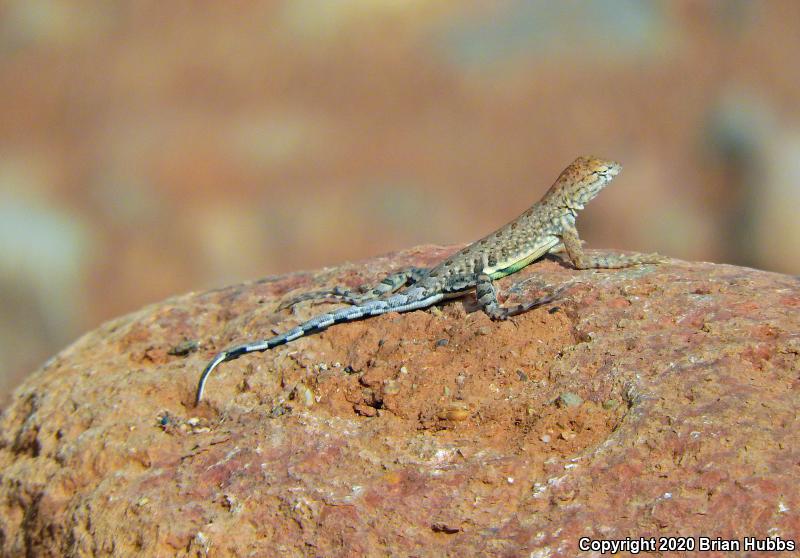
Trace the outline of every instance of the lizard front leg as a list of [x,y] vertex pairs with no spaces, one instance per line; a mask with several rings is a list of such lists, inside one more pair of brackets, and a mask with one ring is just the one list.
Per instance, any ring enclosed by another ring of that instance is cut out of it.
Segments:
[[476,289],[476,295],[479,303],[486,314],[494,320],[505,320],[509,317],[525,312],[533,308],[550,302],[556,299],[566,288],[566,286],[558,288],[550,294],[525,303],[510,307],[504,307],[498,302],[496,288],[491,277],[485,273],[481,273],[477,278]]
[[560,236],[567,254],[571,261],[577,269],[606,268],[610,269],[627,267],[640,264],[652,264],[664,262],[664,257],[656,253],[635,255],[606,254],[598,256],[590,256],[584,253],[581,244],[577,229],[573,226],[563,228]]
[[279,305],[278,310],[291,307],[302,301],[311,300],[337,302],[342,302],[353,305],[362,304],[382,297],[395,292],[403,287],[413,285],[426,275],[429,270],[425,268],[418,268],[414,267],[391,274],[374,286],[362,292],[356,292],[340,287],[335,287],[331,289],[315,291],[303,294],[283,302]]

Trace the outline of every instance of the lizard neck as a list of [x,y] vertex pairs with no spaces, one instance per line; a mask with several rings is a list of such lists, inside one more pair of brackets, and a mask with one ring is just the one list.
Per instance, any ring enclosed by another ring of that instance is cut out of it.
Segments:
[[579,210],[583,210],[585,206],[585,202],[577,197],[566,195],[562,188],[558,188],[550,190],[537,205],[542,207],[548,214],[559,214],[570,213],[574,218]]
[[549,196],[537,204],[539,207],[539,213],[546,216],[547,219],[552,221],[554,219],[559,220],[568,219],[574,222],[578,212],[586,205],[577,200],[572,200],[562,196]]

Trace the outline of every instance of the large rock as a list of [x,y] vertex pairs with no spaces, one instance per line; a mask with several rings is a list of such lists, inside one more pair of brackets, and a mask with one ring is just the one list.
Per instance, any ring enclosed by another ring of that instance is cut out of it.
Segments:
[[501,282],[514,300],[542,294],[548,285],[574,283],[558,301],[499,324],[475,309],[474,297],[407,314],[392,314],[339,326],[279,348],[223,364],[209,382],[206,402],[193,408],[194,389],[201,369],[213,354],[231,344],[271,335],[326,307],[303,302],[290,311],[274,313],[281,296],[334,284],[356,285],[408,265],[429,265],[453,250],[425,247],[355,265],[281,277],[171,299],[105,324],[55,356],[18,389],[0,424],[0,547],[5,556],[173,555],[394,556],[573,556],[581,538],[614,539],[669,536],[754,537],[797,541],[800,534],[800,425],[798,419],[800,376],[800,282],[798,278],[724,265],[679,262],[609,271],[577,271],[551,258]]

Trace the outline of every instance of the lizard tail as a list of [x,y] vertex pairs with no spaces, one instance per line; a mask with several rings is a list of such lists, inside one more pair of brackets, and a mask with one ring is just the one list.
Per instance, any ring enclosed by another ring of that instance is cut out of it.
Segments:
[[374,300],[361,305],[346,307],[331,313],[320,314],[288,331],[269,339],[238,345],[217,354],[208,364],[203,371],[199,380],[196,393],[195,406],[201,402],[207,381],[210,375],[221,363],[236,359],[246,354],[254,352],[262,352],[287,343],[306,335],[324,330],[337,323],[347,322],[391,312],[404,312],[427,307],[439,302],[443,297],[442,293],[431,294],[422,288],[411,288],[406,292],[394,295],[381,300]]

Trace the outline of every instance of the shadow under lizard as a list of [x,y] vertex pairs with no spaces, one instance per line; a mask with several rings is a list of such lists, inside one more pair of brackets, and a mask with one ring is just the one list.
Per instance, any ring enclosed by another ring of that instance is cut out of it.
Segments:
[[[250,342],[232,347],[216,355],[205,368],[198,383],[195,404],[201,403],[208,378],[218,365],[249,353],[265,351],[312,333],[320,332],[335,324],[357,320],[392,312],[406,312],[431,306],[445,299],[460,297],[474,290],[480,307],[494,320],[502,320],[553,300],[561,293],[563,287],[547,296],[512,307],[504,307],[499,304],[493,281],[517,272],[547,254],[563,247],[574,266],[579,269],[600,268],[620,268],[641,264],[660,263],[664,259],[657,254],[635,255],[604,254],[600,256],[584,254],[575,224],[576,215],[622,170],[619,163],[591,157],[579,157],[564,170],[541,199],[516,219],[458,252],[432,268],[414,268],[391,274],[366,293],[356,293],[338,288],[323,292],[324,296],[334,296],[351,306],[318,315],[281,334],[268,339]],[[320,297],[320,291],[296,297],[292,303]]]

